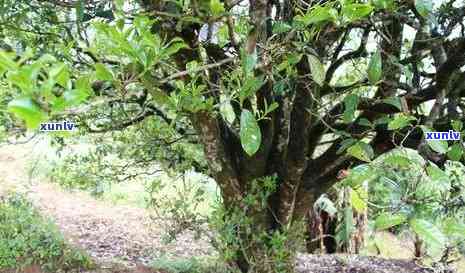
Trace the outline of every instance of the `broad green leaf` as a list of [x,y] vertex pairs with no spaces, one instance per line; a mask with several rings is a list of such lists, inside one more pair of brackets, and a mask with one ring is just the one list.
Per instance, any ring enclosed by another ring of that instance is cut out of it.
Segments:
[[254,155],[260,147],[261,141],[261,132],[257,122],[253,113],[244,108],[241,114],[240,127],[240,136],[241,144],[245,152],[250,156]]
[[430,0],[415,0],[415,7],[417,11],[420,15],[424,17],[428,17],[431,13],[433,9],[433,2]]
[[373,125],[369,120],[365,118],[362,118],[360,119],[356,122],[360,125],[368,127],[373,127]]
[[311,71],[311,74],[312,78],[318,85],[323,86],[324,84],[326,74],[325,69],[323,65],[317,57],[311,54],[307,55]]
[[15,72],[8,75],[8,80],[18,87],[20,88],[24,95],[25,94],[30,94],[34,91],[35,83],[34,85],[34,80],[31,71],[27,68],[30,68],[28,66],[24,66],[20,68]]
[[113,80],[113,75],[111,71],[103,64],[99,63],[96,63],[95,65],[96,77],[98,80],[109,81]]
[[180,39],[174,39],[164,48],[163,53],[164,55],[169,56],[170,56],[176,53],[181,49],[186,48],[188,48],[187,44],[186,44]]
[[380,80],[382,76],[382,59],[381,54],[379,50],[377,50],[372,56],[369,63],[368,68],[368,73],[367,71],[369,81],[373,84],[377,84]]
[[462,156],[464,151],[462,145],[458,143],[454,143],[450,148],[450,149],[447,153],[448,158],[454,161],[460,161],[460,160]]
[[49,76],[54,80],[60,85],[65,88],[69,87],[68,86],[68,82],[70,78],[69,70],[67,65],[63,63],[59,63],[51,68],[50,73],[49,71]]
[[427,141],[428,146],[433,150],[438,153],[443,154],[447,153],[448,148],[448,144],[447,141],[439,140],[430,140],[432,141]]
[[376,217],[375,224],[375,229],[378,230],[384,230],[401,224],[407,221],[407,219],[406,215],[402,214],[383,213]]
[[236,117],[234,110],[231,104],[230,100],[226,95],[222,94],[221,96],[220,94],[220,112],[223,118],[230,124],[232,124],[234,121]]
[[352,22],[360,19],[369,15],[370,15],[373,10],[373,6],[369,4],[353,3],[355,4],[347,4],[343,6],[342,10],[342,14],[346,17],[348,22]]
[[198,62],[194,60],[195,61],[188,62],[186,65],[186,69],[191,77],[194,77],[198,70],[199,66],[200,66]]
[[388,98],[381,100],[385,103],[392,105],[398,109],[398,110],[402,110],[402,107],[400,98],[396,97],[388,97]]
[[435,165],[431,163],[431,164],[428,165],[426,169],[428,175],[431,179],[431,180],[437,184],[440,183],[444,185],[445,183],[446,185],[445,191],[446,190],[448,190],[450,188],[449,179],[448,175],[445,172]]
[[241,104],[247,98],[251,96],[262,87],[265,82],[264,77],[262,74],[261,76],[257,77],[253,77],[253,76],[246,78],[245,82],[241,89],[239,93],[240,99]]
[[20,98],[12,100],[8,104],[8,111],[14,114],[20,118],[25,121],[26,125],[29,129],[36,129],[42,121],[46,119],[47,115],[41,108],[32,98],[28,97]]
[[345,123],[348,123],[353,121],[355,117],[355,113],[357,109],[359,101],[359,97],[355,94],[348,94],[344,99],[344,105],[345,109],[343,114],[343,118]]
[[303,21],[305,25],[313,24],[328,21],[334,21],[338,18],[338,14],[337,10],[329,6],[314,6],[316,7],[312,8],[310,12],[306,14],[303,18]]
[[[426,141],[428,145],[432,150],[441,154],[446,154],[448,150],[448,145],[447,141],[441,140],[428,140],[430,141]],[[426,138],[426,132],[432,132],[430,131],[432,130],[425,126],[420,126],[422,130],[425,135]]]
[[358,141],[352,138],[348,138],[348,139],[343,140],[340,145],[339,149],[337,150],[336,154],[340,154],[345,151],[348,147],[352,146],[353,144],[357,142]]
[[15,63],[13,59],[13,54],[0,50],[0,72],[7,71],[13,71],[17,69],[18,69],[18,64]]
[[363,142],[358,142],[358,143],[352,146],[347,149],[347,154],[348,154],[358,159],[366,162],[370,162],[374,155],[374,152],[371,146]]
[[383,161],[388,164],[392,165],[396,167],[405,168],[409,167],[411,163],[411,161],[408,157],[401,155],[397,154],[393,154],[388,156],[383,160]]
[[257,56],[255,53],[251,54],[248,54],[244,52],[242,55],[242,66],[243,72],[246,78],[247,77],[254,72],[252,71],[254,70],[257,63]]
[[388,127],[389,130],[396,130],[401,129],[411,124],[411,121],[416,120],[413,116],[406,115],[402,113],[395,115],[394,119],[389,122]]
[[368,194],[364,188],[361,187],[356,189],[351,189],[350,193],[351,203],[352,206],[355,210],[356,211],[360,213],[367,209],[367,204],[365,200],[368,200]]
[[432,252],[433,256],[440,254],[444,248],[447,242],[447,238],[445,236],[438,227],[437,227],[432,223],[426,220],[422,219],[413,219],[409,222],[412,229],[426,244],[428,248]]
[[451,237],[459,238],[464,241],[465,237],[465,223],[462,221],[454,218],[448,217],[450,218],[445,219],[442,224],[444,233],[446,236]]
[[212,14],[216,16],[220,15],[225,12],[225,9],[223,3],[219,0],[210,0],[210,7]]
[[[346,186],[357,189],[362,186],[365,182],[369,182],[377,177],[378,175],[375,168],[371,168],[369,164],[361,164],[351,169],[349,176],[345,178],[343,184]],[[367,200],[368,199],[364,197],[365,192],[363,189],[363,192],[358,192],[363,195],[359,197],[361,197],[365,200]]]
[[90,95],[92,93],[92,89],[89,77],[85,76],[84,76],[82,77],[81,77],[76,80],[75,89],[66,91],[64,93],[64,98],[68,106],[69,105],[77,105],[81,103],[87,99]]

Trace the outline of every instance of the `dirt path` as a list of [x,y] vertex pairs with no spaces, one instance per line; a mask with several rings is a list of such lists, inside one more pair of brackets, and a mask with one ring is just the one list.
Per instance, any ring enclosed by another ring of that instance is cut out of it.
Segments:
[[25,145],[5,146],[0,147],[0,191],[13,188],[17,190],[26,191],[37,208],[46,215],[50,216],[57,224],[67,240],[74,245],[85,250],[90,255],[100,264],[115,263],[122,263],[127,266],[132,266],[136,264],[148,264],[155,257],[166,255],[170,257],[189,257],[207,255],[211,250],[206,242],[194,241],[192,234],[185,234],[176,241],[170,244],[162,244],[163,229],[149,220],[148,212],[142,209],[134,207],[115,205],[96,200],[84,193],[72,193],[64,191],[54,185],[41,181],[36,177],[29,177],[27,165],[33,155],[38,153],[36,148],[29,144]]

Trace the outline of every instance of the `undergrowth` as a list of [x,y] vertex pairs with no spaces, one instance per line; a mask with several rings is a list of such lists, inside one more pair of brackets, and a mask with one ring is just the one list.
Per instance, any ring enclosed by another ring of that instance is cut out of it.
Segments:
[[93,268],[92,262],[86,254],[67,245],[63,237],[54,224],[40,215],[23,194],[10,193],[3,197],[0,196],[0,271],[8,269],[13,269],[21,271],[24,268],[31,265],[40,265],[43,270],[50,272],[64,271],[68,272],[76,270]]

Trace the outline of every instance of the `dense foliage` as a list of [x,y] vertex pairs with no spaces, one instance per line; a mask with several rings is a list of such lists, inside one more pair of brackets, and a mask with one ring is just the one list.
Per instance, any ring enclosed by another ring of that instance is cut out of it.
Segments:
[[88,269],[92,267],[92,263],[89,257],[77,250],[70,247],[64,240],[57,227],[38,213],[27,200],[24,196],[17,194],[11,194],[0,198],[0,269],[16,269],[21,270],[31,265],[39,265],[48,272],[57,272],[57,270],[71,270]]

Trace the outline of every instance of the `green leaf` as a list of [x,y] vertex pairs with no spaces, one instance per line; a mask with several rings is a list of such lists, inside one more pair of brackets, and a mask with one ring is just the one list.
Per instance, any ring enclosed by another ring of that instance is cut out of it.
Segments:
[[448,158],[454,161],[460,161],[461,158],[463,154],[463,149],[462,145],[458,143],[454,143],[450,148],[450,149],[447,153]]
[[420,15],[424,17],[428,17],[431,13],[433,9],[433,2],[430,0],[415,0],[415,7],[417,11]]
[[257,56],[254,52],[254,54],[248,54],[244,52],[242,55],[242,66],[243,72],[245,77],[247,77],[251,74],[252,74],[254,70],[257,63]]
[[9,74],[7,79],[15,85],[19,87],[24,94],[31,94],[34,90],[35,85],[34,82],[33,76],[28,66],[24,66],[14,72]]
[[383,213],[378,216],[377,217],[375,221],[375,229],[378,230],[384,230],[401,224],[405,222],[406,222],[407,218],[406,215],[402,214]]
[[438,227],[437,227],[432,223],[426,220],[422,219],[413,219],[410,221],[410,225],[413,231],[425,242],[428,247],[428,249],[432,250],[432,254],[435,256],[441,253],[445,246],[447,242],[447,238],[445,236]]
[[351,189],[350,193],[351,203],[352,206],[355,210],[356,211],[360,213],[367,209],[367,204],[365,200],[368,200],[368,194],[364,188],[361,187],[356,189]]
[[103,64],[99,63],[96,63],[95,66],[96,74],[96,78],[99,80],[108,81],[112,81],[113,79],[113,75],[111,71]]
[[387,98],[382,100],[382,102],[389,104],[395,107],[399,110],[403,110],[402,109],[401,99],[398,97],[389,97]]
[[241,144],[245,152],[250,156],[254,155],[260,147],[261,141],[261,132],[257,122],[254,115],[248,109],[243,109],[241,114],[240,127],[240,136]]
[[323,65],[317,57],[311,54],[307,55],[311,71],[312,78],[318,85],[323,86],[324,84],[326,74],[325,69]]
[[273,24],[272,32],[275,34],[279,34],[287,32],[291,30],[292,28],[292,26],[284,22],[279,21],[274,23]]
[[221,96],[220,94],[220,112],[223,118],[230,124],[232,124],[234,121],[236,117],[234,110],[230,102],[230,100],[226,95],[222,94]]
[[339,244],[343,242],[348,242],[351,238],[352,233],[355,231],[355,227],[353,219],[353,214],[352,207],[348,206],[344,208],[344,216],[343,220],[338,227],[336,233],[336,240]]
[[46,114],[36,102],[32,98],[28,97],[20,98],[12,100],[8,104],[8,111],[14,114],[20,118],[25,121],[26,125],[29,129],[33,129],[38,127],[41,122],[46,119]]
[[365,118],[360,118],[362,119],[359,119],[357,123],[360,125],[368,127],[373,127],[373,125],[369,120]]
[[0,73],[2,70],[7,71],[13,71],[17,69],[18,69],[19,66],[13,60],[13,54],[0,50]]
[[458,120],[455,120],[451,122],[451,123],[453,130],[458,131],[456,132],[460,132],[463,128],[463,124],[462,121]]
[[344,99],[344,105],[345,109],[343,115],[343,119],[345,123],[348,123],[353,121],[355,117],[355,113],[357,109],[359,101],[359,97],[355,94],[348,94]]
[[392,11],[395,9],[395,1],[393,0],[374,0],[372,1],[374,5],[377,9],[386,9]]
[[449,178],[447,174],[442,170],[440,168],[433,164],[430,164],[426,169],[428,175],[431,179],[432,181],[437,182],[449,182]]
[[68,86],[68,82],[70,78],[68,67],[67,65],[63,63],[59,63],[53,67],[52,68],[49,73],[49,76],[54,80],[60,85],[65,88],[69,87]]
[[396,167],[405,168],[410,166],[411,162],[411,160],[406,156],[401,155],[397,154],[394,154],[387,156],[383,161],[388,164]]
[[352,22],[367,16],[370,15],[373,10],[373,6],[369,4],[364,4],[357,3],[353,4],[348,4],[343,6],[342,10],[342,14],[346,17],[348,22]]
[[176,53],[181,49],[186,48],[188,48],[187,44],[186,44],[180,39],[174,39],[164,48],[163,53],[165,55],[170,56]]
[[84,0],[78,0],[77,3],[75,11],[76,13],[76,17],[79,22],[81,22],[83,21],[85,8]]
[[334,21],[338,18],[338,14],[337,10],[331,7],[327,6],[321,7],[323,6],[314,6],[316,7],[312,8],[310,12],[306,14],[303,18],[303,23],[306,25],[318,23],[328,21]]
[[194,60],[195,61],[191,61],[186,64],[186,69],[191,77],[194,77],[195,75],[198,71],[198,69],[200,66],[198,62]]
[[213,15],[216,16],[220,15],[225,12],[225,9],[223,3],[218,0],[210,0],[210,8]]
[[448,145],[447,141],[439,140],[433,140],[431,141],[427,141],[428,146],[433,150],[441,154],[445,154],[446,153],[448,149]]
[[[434,151],[441,154],[446,154],[448,150],[448,145],[447,141],[441,140],[428,140],[430,141],[426,141],[429,147]],[[427,127],[422,125],[420,127],[426,136],[427,131],[428,132],[432,132],[430,131],[432,130]]]
[[411,124],[411,121],[416,120],[413,116],[406,115],[402,113],[395,115],[394,119],[389,122],[388,127],[389,130],[396,130],[401,129]]
[[92,93],[92,89],[89,77],[85,76],[81,77],[76,80],[75,89],[66,91],[64,93],[64,98],[67,105],[77,105],[81,103],[87,99],[90,95]]
[[241,105],[244,100],[252,95],[262,87],[265,82],[264,77],[262,74],[261,76],[257,77],[253,77],[253,76],[246,78],[245,82],[241,89],[239,93]]
[[454,218],[449,217],[443,221],[443,230],[445,235],[449,237],[454,237],[463,240],[465,239],[465,224],[464,222]]
[[347,149],[347,154],[348,154],[358,159],[366,162],[370,162],[374,155],[374,152],[371,146],[361,141]]
[[340,154],[345,151],[348,147],[352,146],[353,144],[357,142],[358,141],[352,138],[347,138],[349,139],[344,139],[341,143],[339,148],[336,153],[336,154]]
[[378,83],[380,80],[382,76],[382,59],[381,54],[379,50],[377,50],[372,56],[369,63],[368,68],[368,78],[370,82],[374,85]]

